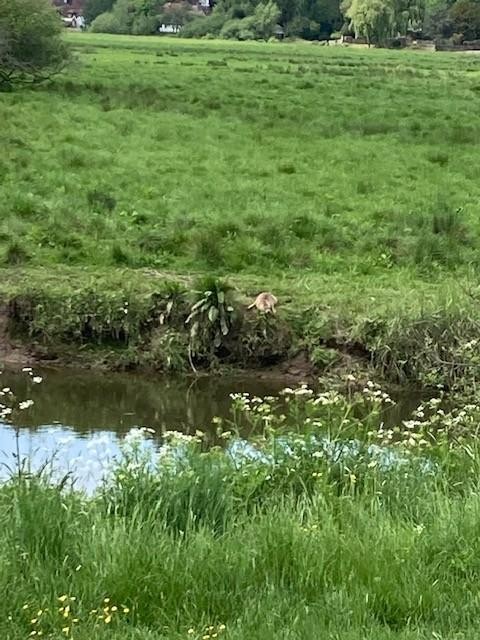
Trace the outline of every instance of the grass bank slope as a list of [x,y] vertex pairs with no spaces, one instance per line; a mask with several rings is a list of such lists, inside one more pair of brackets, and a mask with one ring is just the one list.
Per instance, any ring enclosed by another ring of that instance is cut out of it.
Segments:
[[122,441],[123,454],[110,470],[109,481],[88,498],[67,488],[68,483],[52,484],[23,472],[0,486],[0,634],[10,640],[32,637],[159,640],[270,639],[389,640],[478,639],[479,524],[479,451],[472,425],[478,430],[479,407],[473,404],[444,412],[434,400],[417,410],[414,431],[410,423],[386,430],[380,409],[389,398],[371,383],[347,399],[333,392],[314,395],[306,388],[290,391],[287,402],[236,397],[234,415],[266,430],[251,446],[235,439],[235,424],[218,424],[224,445],[207,451],[200,432],[195,438],[174,434],[166,435],[159,455],[146,446],[149,436],[136,429]]

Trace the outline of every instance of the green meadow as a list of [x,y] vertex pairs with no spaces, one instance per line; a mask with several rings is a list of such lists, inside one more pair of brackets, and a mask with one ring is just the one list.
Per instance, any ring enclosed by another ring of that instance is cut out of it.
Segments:
[[[166,280],[176,280],[191,292],[199,276],[221,278],[234,286],[241,305],[262,290],[272,290],[279,298],[280,315],[292,326],[300,344],[309,348],[358,344],[376,361],[379,348],[394,354],[390,359],[405,360],[406,349],[392,336],[417,331],[419,325],[453,345],[476,336],[480,169],[477,158],[480,129],[477,103],[480,80],[477,57],[468,55],[324,47],[311,43],[242,43],[83,34],[70,34],[76,61],[61,75],[41,86],[3,94],[0,103],[2,153],[0,159],[0,251],[3,263],[2,296],[8,303],[20,295],[21,309],[13,318],[28,339],[71,341],[73,334],[90,343],[92,332],[84,331],[85,318],[94,315],[97,323],[114,322],[122,297],[141,308],[145,296],[162,290]],[[132,340],[150,322],[149,318],[124,331],[121,326],[111,337],[128,334]],[[425,341],[423,328],[408,347],[414,354]],[[320,353],[320,363],[330,356]]]
[[357,269],[363,272],[404,267],[430,273],[436,267],[454,268],[477,263],[479,172],[475,149],[480,139],[477,103],[480,81],[477,57],[319,47],[312,44],[233,44],[79,34],[70,38],[77,52],[77,63],[49,85],[2,96],[1,241],[7,262],[30,258],[34,264],[120,265],[234,273],[332,272]]

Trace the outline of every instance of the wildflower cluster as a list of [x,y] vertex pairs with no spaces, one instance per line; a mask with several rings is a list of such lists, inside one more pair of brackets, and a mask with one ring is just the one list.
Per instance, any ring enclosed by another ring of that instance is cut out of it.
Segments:
[[64,594],[59,597],[60,606],[58,609],[58,613],[60,614],[62,621],[64,625],[61,630],[66,636],[72,635],[71,634],[74,626],[79,622],[79,618],[75,616],[73,611],[75,606],[76,600],[76,596],[71,596]]
[[192,443],[200,443],[204,435],[203,431],[197,430],[195,435],[191,435],[172,430],[164,432],[162,436],[165,443],[173,445],[181,445],[185,444],[188,445]]
[[412,414],[410,419],[402,421],[401,425],[388,428],[382,425],[376,432],[369,432],[369,436],[374,437],[382,445],[392,444],[405,446],[410,449],[423,450],[430,449],[441,446],[450,449],[470,438],[478,433],[480,426],[480,404],[469,403],[449,409],[442,408],[445,401],[444,397],[440,396],[421,403]]
[[[296,388],[287,387],[281,391],[278,398],[269,397],[265,398],[252,397],[245,393],[231,395],[232,401],[233,421],[238,431],[246,421],[252,428],[252,432],[263,432],[267,429],[276,430],[317,430],[327,428],[338,432],[347,428],[351,429],[355,426],[361,428],[372,422],[378,425],[378,418],[383,409],[394,404],[392,398],[376,384],[368,380],[360,390],[344,394],[335,389],[324,391],[316,391],[303,384]],[[346,382],[351,383],[355,379],[351,374]],[[356,413],[354,418],[354,408]]]
[[193,627],[189,628],[187,632],[187,636],[195,640],[213,640],[221,636],[226,629],[225,624],[220,624],[216,625],[211,625],[206,627],[202,630],[197,630]]
[[123,604],[117,605],[112,603],[109,597],[103,599],[102,607],[98,609],[94,609],[90,611],[90,615],[93,616],[96,620],[108,625],[111,624],[120,619],[122,614],[126,615],[130,613],[130,608]]
[[45,608],[35,609],[28,604],[25,604],[22,608],[26,615],[29,619],[29,623],[31,630],[28,635],[28,636],[32,638],[37,637],[41,637],[45,634],[42,628],[42,622],[45,616],[49,614],[50,610],[49,608]]
[[267,396],[262,398],[257,396],[251,396],[247,393],[237,393],[229,395],[233,402],[231,408],[235,424],[241,414],[254,426],[258,427],[270,425],[274,419],[277,423],[282,421],[282,415],[278,413],[279,404],[278,399],[272,396]]
[[[14,393],[10,387],[4,386],[6,387],[0,388],[0,420],[8,420],[15,411],[24,411],[30,408],[34,405],[34,401],[30,399],[18,401]],[[42,377],[34,374],[33,370],[29,367],[26,367],[21,370],[28,375],[34,385],[42,383],[43,379]]]
[[124,604],[116,605],[111,602],[110,598],[104,598],[101,607],[90,610],[88,614],[81,615],[76,596],[64,594],[57,597],[57,606],[52,608],[46,607],[40,608],[27,602],[21,609],[26,617],[26,622],[30,629],[27,637],[31,638],[52,637],[52,634],[60,633],[66,638],[73,638],[75,629],[86,625],[95,627],[100,624],[109,625],[118,621],[130,613],[130,608]]
[[383,404],[394,404],[394,402],[387,392],[381,389],[379,385],[369,380],[366,384],[362,390],[364,397],[373,402]]

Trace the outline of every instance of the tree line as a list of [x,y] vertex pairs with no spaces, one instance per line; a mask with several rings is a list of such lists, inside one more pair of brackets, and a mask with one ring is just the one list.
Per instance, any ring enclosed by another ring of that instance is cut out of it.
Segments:
[[383,45],[393,39],[413,33],[420,37],[436,39],[451,39],[455,42],[480,38],[480,0],[253,0],[210,0],[212,6],[205,16],[194,10],[195,0],[183,0],[169,3],[165,0],[87,0],[85,15],[93,30],[100,32],[143,34],[156,33],[161,24],[180,25],[183,37],[218,37],[242,40],[255,39],[268,39],[279,35],[310,40],[326,39],[336,34],[346,34],[365,38],[369,43]]

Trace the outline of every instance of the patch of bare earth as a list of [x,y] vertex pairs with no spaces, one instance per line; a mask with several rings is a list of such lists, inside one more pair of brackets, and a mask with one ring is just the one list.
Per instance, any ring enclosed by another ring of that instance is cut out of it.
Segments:
[[26,348],[10,338],[8,328],[8,315],[5,307],[0,306],[0,366],[8,365],[13,366],[23,366],[31,363],[33,359]]

